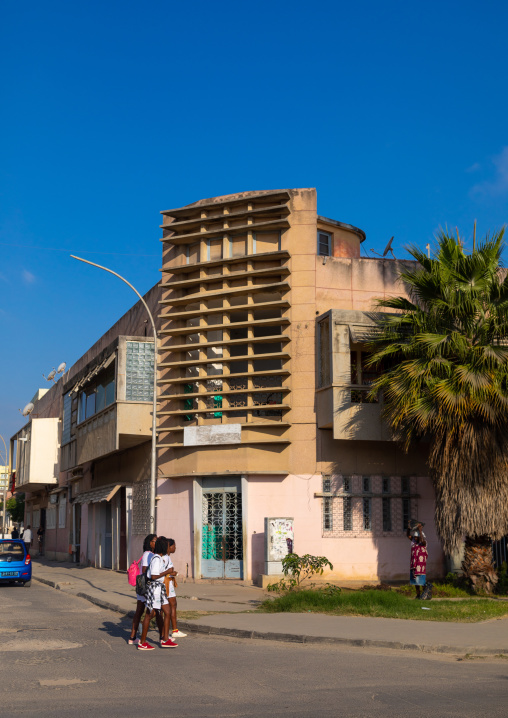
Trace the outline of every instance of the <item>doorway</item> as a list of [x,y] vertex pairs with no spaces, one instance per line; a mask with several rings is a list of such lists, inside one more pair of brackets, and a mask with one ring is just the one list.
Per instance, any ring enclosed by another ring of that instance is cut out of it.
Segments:
[[241,481],[233,479],[204,479],[202,483],[202,525],[201,548],[201,566],[203,578],[243,578],[243,537]]
[[104,505],[105,521],[104,544],[104,552],[102,566],[104,568],[112,569],[113,565],[113,542],[112,519],[112,509],[111,504],[108,500]]

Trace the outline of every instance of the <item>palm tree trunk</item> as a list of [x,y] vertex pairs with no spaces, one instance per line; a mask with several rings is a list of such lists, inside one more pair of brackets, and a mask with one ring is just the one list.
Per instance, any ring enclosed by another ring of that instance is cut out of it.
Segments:
[[471,585],[475,593],[492,593],[498,581],[498,577],[493,564],[492,543],[490,536],[467,536],[465,542],[465,550],[462,568],[466,577],[471,581]]

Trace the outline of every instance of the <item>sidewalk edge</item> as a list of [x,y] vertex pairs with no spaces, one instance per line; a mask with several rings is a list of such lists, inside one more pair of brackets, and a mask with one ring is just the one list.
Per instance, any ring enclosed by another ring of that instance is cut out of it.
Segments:
[[[468,654],[477,656],[486,655],[508,655],[508,647],[496,649],[478,646],[457,646],[405,643],[401,642],[371,639],[356,639],[350,638],[269,632],[255,630],[220,627],[180,620],[179,625],[183,628],[197,634],[216,635],[245,639],[269,640],[289,643],[310,644],[342,645],[363,648],[379,648],[417,652],[462,655]],[[82,592],[71,593],[102,608],[130,617],[134,616],[134,611],[127,611],[119,606]],[[59,590],[65,590],[56,582],[40,577],[31,577],[35,580]]]

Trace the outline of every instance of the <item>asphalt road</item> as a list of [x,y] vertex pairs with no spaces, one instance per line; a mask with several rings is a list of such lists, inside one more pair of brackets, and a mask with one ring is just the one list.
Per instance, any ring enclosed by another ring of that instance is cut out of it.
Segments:
[[180,639],[178,648],[141,652],[126,643],[129,625],[115,614],[79,599],[34,582],[31,587],[0,586],[0,715],[8,717],[17,715],[60,718],[85,716],[135,718],[142,716],[232,716],[297,716],[338,716],[342,718],[446,716],[504,718],[508,715],[508,659],[464,659],[429,656],[407,652],[382,651],[197,636]]

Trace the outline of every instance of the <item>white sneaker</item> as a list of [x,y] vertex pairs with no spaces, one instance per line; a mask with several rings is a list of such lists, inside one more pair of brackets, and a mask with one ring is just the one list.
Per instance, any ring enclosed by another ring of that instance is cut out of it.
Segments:
[[128,643],[128,645],[138,645],[140,640],[140,639],[136,637],[136,638],[133,639],[129,638]]
[[171,638],[179,638],[186,637],[187,635],[187,634],[179,630],[173,632]]

